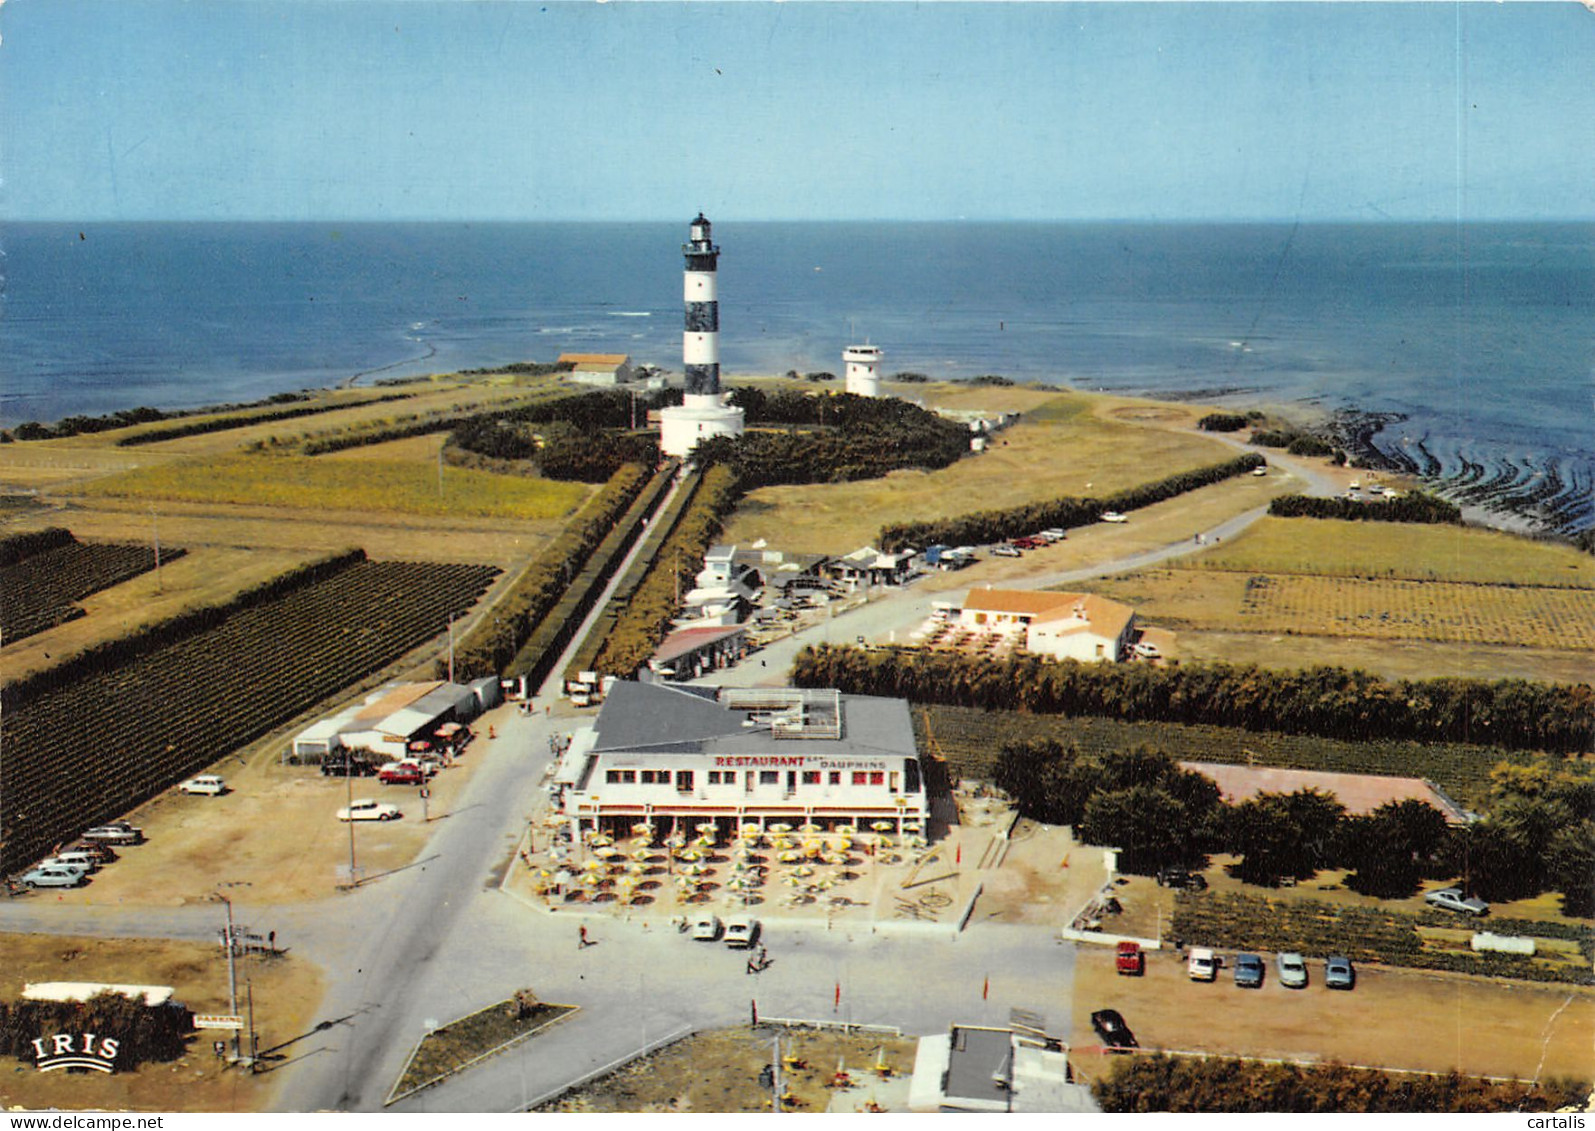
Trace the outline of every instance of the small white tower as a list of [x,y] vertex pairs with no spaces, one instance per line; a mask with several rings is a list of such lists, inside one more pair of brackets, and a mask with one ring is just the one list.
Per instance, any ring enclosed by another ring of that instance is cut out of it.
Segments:
[[843,357],[845,364],[845,392],[871,398],[880,397],[880,380],[878,368],[884,352],[878,347],[868,344],[849,346],[844,351]]
[[685,258],[684,405],[661,409],[661,449],[668,455],[686,458],[701,440],[714,435],[740,436],[744,431],[744,410],[726,405],[720,389],[718,351],[717,263],[719,249],[712,241],[710,222],[700,213],[689,225],[689,242],[681,247]]

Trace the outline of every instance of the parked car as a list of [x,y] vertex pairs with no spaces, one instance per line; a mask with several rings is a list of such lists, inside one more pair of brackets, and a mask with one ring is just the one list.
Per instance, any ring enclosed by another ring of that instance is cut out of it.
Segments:
[[179,791],[189,794],[219,796],[229,791],[227,786],[221,777],[214,775],[200,775],[182,782],[178,786]]
[[1236,954],[1234,961],[1234,981],[1236,986],[1244,988],[1260,988],[1264,982],[1265,966],[1260,956],[1250,953]]
[[1117,944],[1115,954],[1115,968],[1118,974],[1124,976],[1139,976],[1145,973],[1145,956],[1138,942],[1124,939]]
[[1022,552],[1016,545],[1002,544],[993,547],[991,552],[996,556],[1004,557],[1017,558],[1023,556]]
[[1092,1027],[1107,1047],[1115,1049],[1130,1049],[1138,1047],[1138,1042],[1122,1016],[1116,1009],[1095,1010],[1091,1015]]
[[1462,889],[1452,887],[1434,891],[1424,894],[1424,901],[1432,906],[1442,909],[1477,916],[1487,915],[1489,911],[1489,904],[1476,897],[1466,897]]
[[1277,957],[1278,976],[1281,985],[1290,988],[1305,988],[1308,983],[1308,973],[1306,964],[1301,954],[1293,952],[1282,952]]
[[721,937],[722,929],[722,922],[717,916],[707,913],[702,913],[694,921],[692,927],[692,937],[699,941],[716,941]]
[[322,758],[320,769],[323,776],[372,776],[379,768],[372,762],[342,753],[333,753]]
[[383,784],[417,785],[425,783],[426,775],[419,766],[412,765],[390,764],[383,767],[378,774],[378,781]]
[[385,821],[399,818],[403,815],[395,805],[378,801],[374,799],[355,800],[350,806],[337,810],[337,819],[341,821],[372,820]]
[[1126,523],[1128,520],[1127,516],[1119,512],[1113,511],[1109,511],[1103,513],[1100,517],[1101,522],[1114,523]]
[[729,948],[743,949],[753,947],[759,938],[761,927],[758,920],[747,916],[733,916],[725,920],[724,941]]
[[1162,868],[1157,874],[1156,881],[1161,886],[1194,890],[1205,890],[1208,886],[1206,879],[1199,873],[1194,873],[1182,867],[1170,866]]
[[143,843],[145,838],[142,829],[133,826],[123,819],[87,829],[82,835],[84,839],[103,842],[115,845],[135,845]]
[[1325,961],[1325,988],[1352,990],[1355,985],[1355,971],[1352,963],[1348,958],[1340,956],[1331,956]]
[[1159,649],[1156,645],[1149,642],[1142,641],[1137,643],[1133,647],[1133,652],[1135,656],[1145,659],[1155,659],[1161,657],[1161,653]]
[[97,855],[82,851],[69,851],[65,850],[38,862],[38,867],[50,867],[57,866],[75,868],[87,874],[98,871],[102,865]]
[[1049,528],[1041,533],[1052,541],[1058,541],[1065,540],[1067,536],[1066,530],[1062,528]]
[[80,839],[71,843],[67,847],[67,851],[92,853],[102,866],[116,862],[119,858],[117,853],[106,842]]
[[1215,981],[1220,961],[1212,949],[1203,947],[1192,947],[1189,953],[1188,962],[1188,977],[1194,981]]
[[1269,473],[1266,465],[1255,468],[1251,473],[1253,476],[1260,477],[1266,476]]
[[1031,550],[1041,548],[1045,543],[1040,541],[1033,537],[1027,536],[1013,539],[1011,544],[1015,547],[1021,550]]
[[48,887],[78,887],[87,881],[87,873],[82,870],[62,865],[40,865],[26,872],[17,881],[25,888]]

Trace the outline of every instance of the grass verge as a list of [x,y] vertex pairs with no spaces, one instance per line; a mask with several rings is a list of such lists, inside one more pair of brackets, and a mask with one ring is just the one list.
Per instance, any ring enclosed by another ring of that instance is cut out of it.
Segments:
[[576,1006],[538,1003],[523,1011],[518,1010],[513,999],[507,999],[434,1029],[419,1043],[385,1102],[390,1104],[410,1094],[440,1082],[449,1076],[534,1034],[576,1011]]

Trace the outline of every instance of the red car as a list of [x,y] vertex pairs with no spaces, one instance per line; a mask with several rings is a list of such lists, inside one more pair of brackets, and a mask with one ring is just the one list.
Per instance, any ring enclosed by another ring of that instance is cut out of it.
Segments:
[[385,767],[378,774],[379,782],[383,784],[418,785],[422,784],[426,778],[420,767],[408,766]]
[[1145,964],[1145,956],[1138,943],[1126,940],[1118,943],[1116,948],[1115,961],[1116,970],[1119,975],[1138,976],[1144,974]]

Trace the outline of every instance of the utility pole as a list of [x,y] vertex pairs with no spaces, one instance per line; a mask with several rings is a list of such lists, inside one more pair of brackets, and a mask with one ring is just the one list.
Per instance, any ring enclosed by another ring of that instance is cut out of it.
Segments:
[[351,887],[357,887],[359,882],[356,867],[355,842],[355,824],[352,811],[352,772],[353,750],[345,750],[346,808],[346,813],[350,818],[347,822],[349,833],[349,881]]
[[453,683],[455,678],[454,657],[453,614],[450,614],[448,620],[448,672],[449,682]]
[[[236,937],[231,898],[218,889],[222,887],[247,886],[245,882],[225,882],[220,884],[215,894],[224,904],[226,909],[226,926],[223,933],[223,942],[226,949],[228,966],[229,996],[229,1014],[236,1018],[238,1011],[236,984]],[[241,1032],[235,1029],[233,1040],[233,1062],[236,1063],[240,1055]]]
[[160,572],[160,551],[158,531],[158,514],[156,509],[152,504],[150,511],[152,522],[152,535],[155,579],[157,584],[157,592],[162,594],[163,588]]

